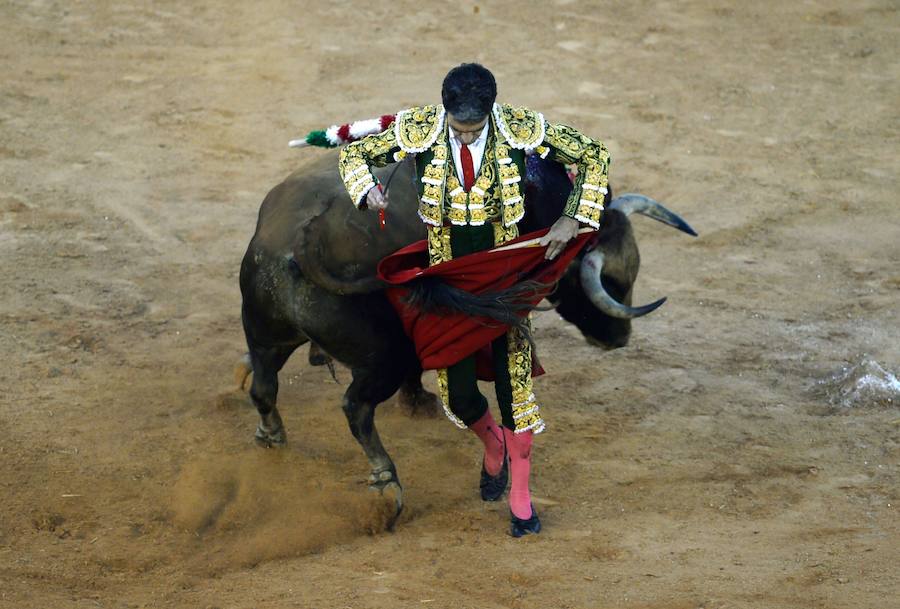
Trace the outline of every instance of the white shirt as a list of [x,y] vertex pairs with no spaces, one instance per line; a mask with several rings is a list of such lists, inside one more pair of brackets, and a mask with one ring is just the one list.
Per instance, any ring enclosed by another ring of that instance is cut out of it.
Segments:
[[[490,121],[487,121],[481,133],[475,141],[467,145],[472,157],[474,172],[474,176],[477,177],[479,173],[484,154]],[[461,184],[464,184],[463,168],[461,162],[461,144],[458,140],[453,128],[449,127],[450,140],[452,152],[458,178]]]

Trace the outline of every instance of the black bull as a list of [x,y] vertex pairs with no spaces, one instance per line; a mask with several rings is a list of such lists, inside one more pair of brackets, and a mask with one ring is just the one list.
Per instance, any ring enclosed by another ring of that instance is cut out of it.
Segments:
[[[362,447],[371,465],[370,485],[379,491],[392,493],[400,509],[403,501],[395,466],[382,445],[374,424],[375,407],[399,391],[401,401],[414,409],[434,409],[435,397],[421,387],[421,370],[412,345],[375,276],[375,266],[382,257],[425,236],[425,228],[416,215],[417,199],[410,162],[376,171],[380,181],[390,184],[386,231],[379,230],[376,213],[354,210],[338,174],[336,154],[330,153],[296,171],[267,195],[260,209],[257,227],[241,265],[242,319],[249,350],[249,366],[253,373],[250,396],[261,417],[255,439],[266,447],[285,443],[285,430],[276,406],[279,371],[296,348],[310,341],[352,371],[352,381],[344,396],[343,407],[352,433]],[[663,302],[631,308],[631,294],[641,260],[627,215],[634,210],[693,234],[689,226],[659,204],[639,195],[626,195],[608,203],[594,245],[573,262],[548,299],[565,320],[576,325],[591,344],[608,349],[624,346],[630,335],[630,319],[648,312]],[[526,215],[519,226],[522,234],[550,226],[559,216],[572,186],[562,166],[531,156],[528,161],[525,189]]]

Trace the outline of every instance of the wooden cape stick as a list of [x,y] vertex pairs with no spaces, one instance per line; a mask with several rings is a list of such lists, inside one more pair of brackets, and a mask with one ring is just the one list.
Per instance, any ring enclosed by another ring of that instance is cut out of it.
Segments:
[[[535,238],[523,242],[511,245],[494,248],[489,251],[495,252],[506,251],[529,247],[539,247],[541,238]],[[593,232],[597,229],[586,227],[579,230],[577,234],[584,234],[589,232]]]

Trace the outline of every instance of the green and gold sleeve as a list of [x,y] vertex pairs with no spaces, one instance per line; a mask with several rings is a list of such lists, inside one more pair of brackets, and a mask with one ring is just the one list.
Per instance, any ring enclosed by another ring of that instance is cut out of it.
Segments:
[[369,166],[383,167],[388,164],[397,161],[397,155],[401,150],[396,140],[393,124],[383,132],[367,136],[342,148],[340,152],[339,163],[339,171],[345,186],[354,204],[361,209],[366,209],[365,197],[368,191],[377,184]]
[[608,171],[610,156],[606,146],[601,142],[587,137],[569,126],[547,122],[544,141],[535,149],[543,158],[549,155],[552,160],[565,164],[576,164],[578,171],[573,190],[564,209],[564,214],[598,229],[604,198],[608,191]]

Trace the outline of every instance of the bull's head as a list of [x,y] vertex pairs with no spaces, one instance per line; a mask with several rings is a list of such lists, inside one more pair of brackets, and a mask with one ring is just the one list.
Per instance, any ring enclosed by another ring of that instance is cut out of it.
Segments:
[[556,289],[548,298],[562,317],[579,328],[589,343],[607,349],[622,347],[627,344],[631,330],[631,319],[648,314],[665,302],[665,297],[647,305],[631,307],[633,286],[639,270],[640,256],[628,216],[636,212],[657,220],[694,236],[696,232],[682,219],[659,203],[642,195],[626,194],[613,199],[604,214],[600,229],[592,244],[569,268]]

